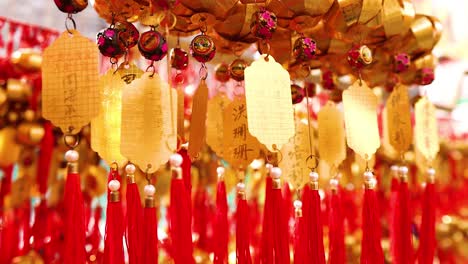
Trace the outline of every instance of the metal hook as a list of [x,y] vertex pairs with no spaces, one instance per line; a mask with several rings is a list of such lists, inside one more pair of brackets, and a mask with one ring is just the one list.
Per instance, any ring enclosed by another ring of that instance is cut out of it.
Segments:
[[[64,138],[63,136],[64,144],[71,149],[75,149],[79,144],[80,140],[80,138],[78,134],[72,134],[72,132],[74,128],[71,126],[70,126],[67,133],[64,133]],[[73,142],[73,144],[69,143],[72,142]],[[70,139],[72,140],[67,140]]]
[[[73,18],[71,13],[69,13],[66,18],[65,21],[65,27],[68,33],[72,35],[73,35],[73,31],[71,30],[76,30],[76,23],[74,19]],[[70,29],[69,27],[68,22],[71,22],[72,23],[72,27],[74,28]]]
[[308,167],[311,171],[315,171],[318,168],[319,164],[319,158],[315,155],[312,154],[310,155],[306,158],[306,163],[307,165],[310,159],[314,159],[315,164],[313,165],[315,166],[311,166],[309,167],[308,165]]
[[202,65],[199,71],[199,75],[201,80],[206,80],[208,76],[208,71],[207,67],[205,63],[200,64]]
[[154,77],[154,76],[156,72],[155,66],[154,65],[154,61],[151,61],[151,64],[147,67],[146,72],[151,72],[150,76],[149,76],[150,78]]
[[145,172],[145,177],[148,183],[148,185],[151,184],[151,180],[150,176],[151,174],[149,173],[149,169],[153,168],[152,167],[152,165],[150,164],[148,164],[146,169]]

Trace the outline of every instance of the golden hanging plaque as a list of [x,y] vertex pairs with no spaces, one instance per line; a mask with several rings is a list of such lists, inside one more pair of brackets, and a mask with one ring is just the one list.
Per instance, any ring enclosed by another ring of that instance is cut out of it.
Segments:
[[206,125],[207,127],[206,142],[211,148],[218,156],[223,157],[224,153],[224,141],[223,137],[224,133],[223,128],[224,123],[223,121],[225,108],[230,102],[228,98],[223,94],[219,94],[214,97],[208,102],[207,119]]
[[121,96],[126,99],[122,101],[121,153],[132,162],[136,164],[144,171],[148,170],[149,173],[153,173],[162,165],[166,163],[176,147],[176,142],[177,138],[175,124],[177,109],[177,92],[173,89],[156,74],[153,77],[149,76],[153,73],[145,73],[141,78],[135,80],[124,88]]
[[407,88],[402,85],[397,85],[392,92],[387,101],[386,107],[388,136],[389,142],[394,149],[401,154],[408,150],[411,144],[412,140],[411,113],[410,108]]
[[318,138],[320,159],[325,161],[331,166],[337,167],[346,157],[346,147],[343,114],[335,105],[334,103],[329,101],[320,111],[318,114]]
[[254,136],[271,151],[275,150],[273,145],[280,149],[282,145],[287,143],[294,134],[294,118],[290,84],[290,77],[288,72],[270,56],[266,59],[266,54],[262,56],[245,69],[245,90],[247,109],[249,131]]
[[343,93],[343,101],[347,143],[346,144],[363,158],[367,160],[371,158],[372,156],[380,146],[380,139],[378,130],[377,115],[377,97],[365,83],[358,80],[345,91]]
[[197,158],[205,142],[206,132],[207,103],[208,99],[208,88],[205,81],[201,80],[200,84],[195,93],[193,97],[192,116],[191,115],[190,128],[189,140],[188,153],[193,158]]
[[99,104],[99,94],[96,88],[98,84],[98,50],[95,44],[75,30],[71,30],[72,34],[70,34],[66,31],[44,51],[42,67],[42,80],[43,84],[42,93],[42,109],[44,118],[48,119],[55,125],[61,128],[63,132],[76,134],[84,126],[90,122],[90,120],[98,114]]
[[133,63],[123,63],[118,67],[118,72],[122,80],[127,84],[129,84],[134,80],[141,77],[142,76],[144,72]]
[[98,88],[101,96],[100,113],[95,118],[91,120],[91,148],[95,151],[109,164],[116,161],[121,167],[126,163],[126,159],[120,152],[121,137],[122,97],[122,91],[125,85],[124,81],[119,74],[115,73],[114,69],[110,69],[107,73],[100,78]]
[[422,97],[415,105],[415,137],[414,139],[416,148],[428,162],[431,162],[436,156],[439,150],[439,142],[437,122],[434,105],[425,97]]
[[247,112],[245,99],[236,99],[226,107],[224,113],[224,127],[223,132],[224,144],[224,154],[223,158],[229,162],[231,166],[237,168],[241,167],[246,168],[255,158],[259,157],[260,152],[263,148],[258,140],[250,134],[247,118]]

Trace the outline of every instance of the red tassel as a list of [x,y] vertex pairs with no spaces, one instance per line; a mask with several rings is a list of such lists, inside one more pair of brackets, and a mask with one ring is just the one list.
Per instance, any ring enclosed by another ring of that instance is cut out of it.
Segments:
[[11,263],[17,249],[19,241],[18,242],[19,235],[18,237],[19,231],[16,226],[14,221],[15,217],[13,211],[8,211],[10,212],[5,212],[2,218],[2,225],[0,235],[0,263]]
[[198,234],[198,239],[197,244],[198,248],[203,249],[201,250],[209,251],[209,242],[208,231],[209,217],[210,219],[209,212],[209,206],[207,196],[208,196],[207,191],[202,184],[199,184],[196,191],[194,199],[194,207],[193,220],[194,232]]
[[12,176],[13,169],[13,165],[10,165],[3,168],[2,167],[3,173],[3,178],[1,179],[0,190],[0,218],[3,217],[4,213],[4,200],[5,196],[9,194],[11,190]]
[[40,204],[36,207],[35,212],[35,218],[31,233],[33,238],[32,248],[37,252],[44,252],[45,243],[45,239],[47,235],[48,216],[48,212],[47,203],[45,199],[41,199]]
[[365,184],[365,189],[363,205],[362,239],[360,264],[369,264],[384,263],[384,258],[381,243],[381,227],[378,212],[378,200],[374,189],[376,181],[371,172],[366,172],[365,175],[366,179]]
[[228,211],[226,188],[224,180],[224,167],[218,167],[217,170],[218,175],[218,179],[216,199],[216,216],[214,230],[214,264],[228,264],[228,251],[229,229],[228,219],[227,215]]
[[144,215],[144,219],[143,228],[144,228],[143,235],[143,243],[144,248],[143,253],[143,260],[141,263],[145,264],[158,263],[158,245],[157,222],[157,213],[156,208],[154,202],[154,197],[155,189],[153,185],[149,184],[145,186],[145,192],[146,196],[145,201]]
[[[272,179],[269,174],[266,176],[265,191],[265,197],[263,217],[262,243],[261,246],[261,263],[268,264],[273,263],[273,240],[274,242],[273,233],[273,225],[272,202]],[[271,165],[268,164],[267,170],[271,170]]]
[[99,227],[99,223],[102,215],[102,208],[98,206],[94,210],[94,223],[91,229],[90,230],[90,235],[88,238],[88,242],[91,246],[91,249],[88,254],[89,256],[94,255],[96,258],[96,262],[100,264],[101,259],[99,259],[100,255],[99,248],[100,243],[102,238]]
[[52,124],[49,122],[44,122],[44,136],[41,142],[40,150],[40,154],[38,155],[37,172],[37,180],[40,194],[45,195],[48,185],[48,180],[52,155],[54,147],[55,141]]
[[433,263],[435,252],[436,245],[435,230],[435,209],[436,205],[435,200],[435,190],[434,177],[435,173],[434,169],[429,169],[428,174],[428,180],[427,180],[423,196],[422,213],[420,236],[419,257],[418,255],[419,264],[429,264]]
[[237,264],[251,264],[252,262],[250,253],[249,232],[249,228],[248,205],[245,196],[245,187],[244,183],[238,183],[238,196],[236,216],[236,252]]
[[325,257],[323,241],[323,229],[321,217],[322,217],[321,208],[321,201],[320,196],[318,190],[318,174],[315,172],[311,172],[310,175],[311,180],[310,183],[310,203],[308,202],[304,205],[307,209],[308,213],[306,215],[305,221],[308,225],[309,239],[309,245],[308,252],[310,252],[309,259],[312,263],[325,264]]
[[64,224],[65,228],[64,236],[63,263],[72,264],[81,264],[85,263],[86,259],[85,245],[86,233],[83,197],[80,184],[80,177],[78,173],[77,160],[78,162],[78,152],[69,149],[65,155],[68,162],[68,172],[65,184],[63,203],[65,207],[65,220]]
[[182,157],[178,154],[171,155],[171,165],[172,175],[170,195],[170,205],[169,209],[170,221],[170,231],[172,242],[172,253],[175,264],[190,264],[194,263],[193,252],[193,248],[191,226],[190,208],[188,194],[185,189],[185,185],[182,176],[182,171],[180,167],[182,163]]
[[116,169],[112,168],[109,176],[112,180],[108,183],[110,192],[109,198],[107,206],[106,221],[104,244],[104,264],[125,264],[123,244],[124,227],[123,216],[123,210],[120,195],[120,182],[116,178],[118,173]]
[[329,264],[342,264],[346,263],[346,252],[344,236],[344,225],[342,207],[342,203],[339,188],[339,182],[335,179],[331,179],[330,182],[332,190],[331,190],[329,210]]
[[408,169],[405,167],[400,167],[400,181],[398,193],[398,203],[395,209],[397,210],[398,223],[396,232],[395,237],[398,240],[395,240],[396,252],[394,263],[399,264],[407,264],[411,262],[412,258],[411,227],[410,206],[408,185],[407,178]]
[[142,240],[143,232],[142,228],[143,224],[143,210],[137,184],[135,182],[135,178],[134,174],[136,169],[133,164],[126,165],[127,181],[126,201],[127,207],[126,219],[127,221],[126,228],[126,232],[125,232],[127,244],[129,259],[129,264],[137,264],[142,263],[142,254],[143,247]]
[[298,200],[294,201],[295,213],[295,217],[294,240],[294,264],[304,264],[311,260],[308,257],[308,247],[307,234],[308,236],[307,228],[305,220],[303,216],[302,206],[302,202]]
[[397,248],[398,240],[400,227],[399,223],[398,208],[397,209],[398,203],[398,192],[399,188],[398,171],[398,166],[394,165],[391,168],[391,189],[389,205],[390,212],[389,215],[389,227],[390,249],[392,260],[397,260]]
[[290,263],[289,246],[289,232],[287,220],[288,217],[284,210],[284,202],[281,191],[281,182],[280,184],[281,169],[277,167],[273,167],[271,171],[272,179],[273,180],[271,193],[272,197],[272,206],[273,230],[273,234],[274,240],[273,244],[275,259],[275,264]]

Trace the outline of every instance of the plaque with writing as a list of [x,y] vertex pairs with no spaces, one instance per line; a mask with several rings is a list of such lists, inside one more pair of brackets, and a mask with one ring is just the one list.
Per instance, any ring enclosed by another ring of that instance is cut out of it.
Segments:
[[260,152],[263,148],[258,140],[250,134],[247,118],[247,112],[245,99],[240,99],[238,98],[226,106],[224,113],[224,131],[223,135],[224,141],[224,154],[223,158],[229,162],[231,166],[237,168],[241,167],[246,168],[254,159],[259,157]]
[[123,63],[118,67],[118,72],[122,80],[127,84],[129,84],[134,80],[141,77],[142,76],[144,72],[133,63]]
[[136,164],[144,171],[150,166],[148,172],[153,173],[162,165],[166,163],[176,147],[176,129],[175,124],[177,109],[177,92],[173,89],[156,74],[150,78],[151,73],[144,73],[142,77],[133,81],[132,83],[124,87],[121,98],[125,98],[122,103],[121,153],[130,161]]
[[262,56],[245,69],[245,93],[246,99],[249,131],[254,136],[271,151],[275,150],[273,147],[274,143],[279,150],[283,144],[287,143],[294,134],[294,118],[292,101],[291,97],[290,78],[289,73],[280,64],[276,62],[272,56],[268,56],[268,61],[264,60],[266,55]]
[[98,81],[98,50],[95,44],[75,30],[70,34],[66,31],[60,35],[58,39],[44,51],[42,66],[42,109],[44,118],[48,119],[56,126],[60,127],[63,132],[75,134],[79,132],[81,128],[89,123],[91,119],[97,115],[99,110],[99,92],[97,91]]
[[223,121],[225,108],[231,101],[223,94],[219,94],[208,101],[207,120],[206,124],[207,128],[206,141],[211,148],[219,157],[223,157],[224,147],[224,141],[223,137],[224,131],[224,123]]
[[422,97],[415,105],[415,136],[414,141],[417,149],[426,160],[426,161],[431,162],[436,156],[439,150],[439,142],[437,122],[434,105],[425,97]]
[[107,73],[100,78],[98,87],[101,99],[99,114],[91,120],[91,148],[95,151],[109,164],[116,161],[119,166],[123,166],[126,162],[126,158],[120,153],[121,135],[121,123],[122,101],[122,89],[124,88],[125,84],[120,75],[114,72],[114,69],[110,69]]
[[395,150],[401,154],[408,150],[411,144],[412,140],[411,114],[409,101],[407,88],[402,85],[397,85],[392,92],[388,98],[386,106],[388,137],[389,142]]
[[331,166],[337,167],[346,157],[346,147],[343,114],[335,105],[333,102],[329,102],[318,112],[318,143],[320,159],[325,161]]
[[343,93],[343,100],[347,145],[364,159],[370,159],[379,147],[380,145],[380,139],[378,130],[377,115],[377,97],[366,84],[363,80],[362,83],[358,80],[345,91]]
[[189,141],[188,152],[191,158],[197,158],[205,142],[206,132],[207,103],[208,99],[208,88],[204,80],[202,80],[193,97],[192,114],[191,116],[190,127]]

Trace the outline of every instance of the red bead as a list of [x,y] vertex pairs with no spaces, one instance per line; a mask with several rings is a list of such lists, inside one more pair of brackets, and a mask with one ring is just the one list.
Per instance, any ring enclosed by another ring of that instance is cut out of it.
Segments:
[[140,52],[146,59],[154,61],[158,61],[162,59],[166,56],[167,50],[168,48],[166,40],[159,32],[152,30],[142,33],[138,45],[138,47]]
[[222,63],[217,66],[215,70],[215,78],[220,82],[224,83],[230,80],[230,74],[229,67],[226,63]]
[[419,69],[416,75],[416,79],[418,84],[421,85],[427,85],[431,84],[434,80],[435,76],[434,71],[434,69],[430,68],[421,68],[423,69]]
[[119,37],[120,41],[124,44],[126,48],[131,48],[135,46],[138,42],[140,35],[138,30],[132,23],[125,21],[119,21],[115,23],[115,28],[119,30]]
[[291,85],[291,89],[292,103],[294,104],[296,104],[301,103],[305,96],[304,93],[304,89],[298,85],[294,84]]
[[276,30],[277,26],[277,18],[274,13],[264,9],[259,11],[258,11],[252,15],[251,25],[250,26],[252,34],[256,37],[260,39],[271,39],[273,34]]
[[172,53],[171,60],[171,64],[172,68],[174,68],[178,70],[185,70],[188,66],[189,59],[188,54],[187,52],[180,48],[174,48]]
[[406,71],[409,68],[410,64],[410,58],[408,54],[404,53],[400,53],[393,56],[394,72],[399,73]]
[[125,52],[126,49],[123,43],[119,38],[119,30],[115,28],[107,28],[97,34],[97,41],[98,47],[102,55],[109,57],[117,58],[122,56]]
[[293,50],[294,56],[297,60],[302,61],[311,61],[316,53],[316,49],[317,49],[316,43],[313,39],[306,37],[299,37],[295,42]]
[[88,3],[88,1],[86,0],[54,0],[55,3],[59,10],[65,13],[77,13],[83,10],[87,7]]
[[322,70],[322,80],[321,84],[324,89],[329,90],[333,90],[336,88],[333,72],[329,70]]
[[244,71],[247,66],[247,62],[245,60],[241,59],[236,59],[231,63],[229,67],[230,77],[237,81],[243,81],[244,79]]
[[347,60],[351,67],[358,69],[360,69],[367,65],[369,65],[372,61],[372,52],[367,46],[363,45],[361,46],[355,46],[351,48],[352,49],[348,51],[348,55]]
[[203,35],[198,35],[191,41],[190,48],[191,53],[194,58],[198,61],[202,63],[205,63],[212,60],[214,57],[216,52],[216,48],[213,40],[209,36],[202,34]]

